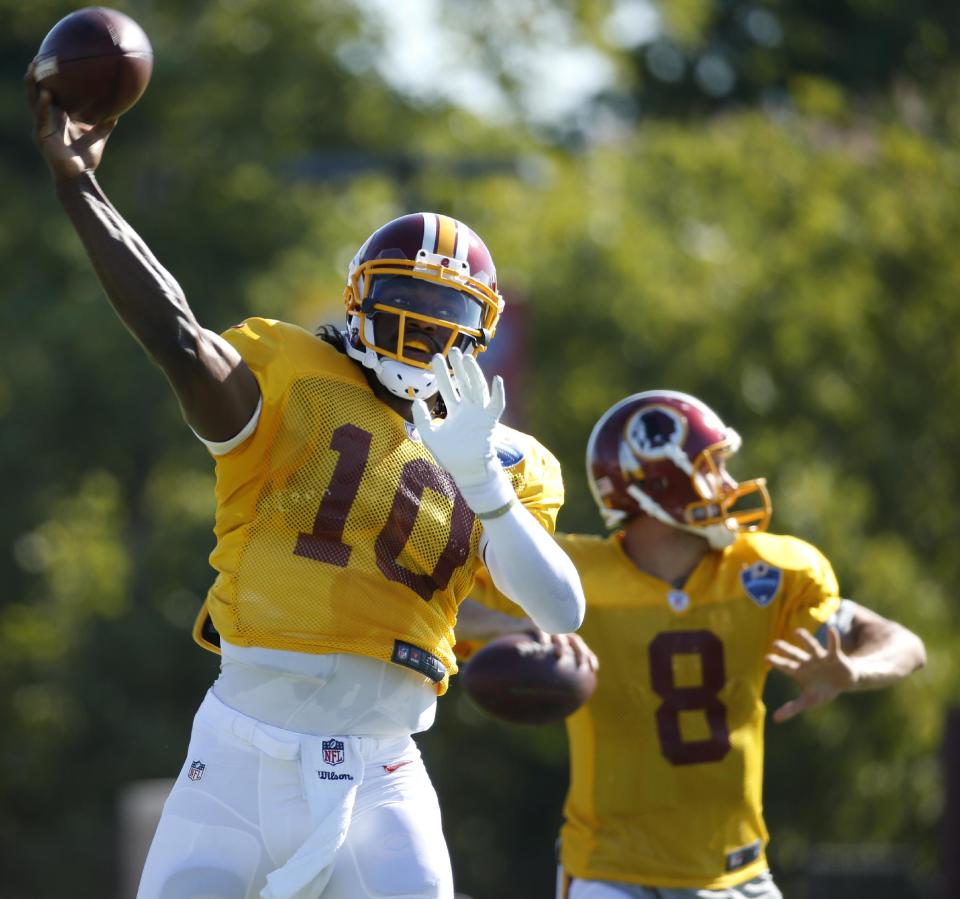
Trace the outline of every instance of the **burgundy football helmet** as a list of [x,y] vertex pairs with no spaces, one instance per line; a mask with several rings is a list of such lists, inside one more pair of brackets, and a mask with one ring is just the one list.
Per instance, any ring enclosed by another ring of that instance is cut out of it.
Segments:
[[715,550],[731,544],[740,530],[766,530],[772,509],[764,478],[736,483],[726,470],[725,461],[741,447],[741,436],[725,425],[709,407],[689,394],[660,390],[637,393],[615,404],[598,420],[589,439],[586,456],[588,482],[606,525],[612,529],[634,516],[644,513],[664,523],[705,537]]
[[504,301],[497,290],[496,273],[491,254],[481,239],[463,223],[445,215],[424,212],[406,215],[385,224],[368,238],[350,264],[344,296],[348,323],[347,354],[375,372],[381,383],[394,394],[405,399],[430,397],[437,389],[430,361],[437,352],[444,357],[454,345],[469,356],[484,350],[494,335]]

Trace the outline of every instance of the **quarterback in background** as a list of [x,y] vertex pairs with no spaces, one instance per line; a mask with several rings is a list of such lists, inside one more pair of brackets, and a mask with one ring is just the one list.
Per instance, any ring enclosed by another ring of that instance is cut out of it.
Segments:
[[[765,853],[768,836],[762,815],[764,684],[771,666],[796,680],[802,691],[772,716],[780,723],[843,692],[889,686],[925,663],[923,643],[912,632],[848,600],[841,600],[832,566],[819,550],[798,538],[765,533],[772,508],[763,479],[734,482],[725,463],[739,448],[741,438],[696,397],[672,391],[651,391],[630,396],[610,408],[595,425],[587,447],[587,480],[611,536],[557,535],[580,572],[589,610],[582,630],[569,639],[584,656],[580,636],[599,659],[598,686],[590,701],[567,720],[572,777],[564,809],[557,899],[776,899],[781,895],[769,873]],[[469,611],[476,633],[457,633],[466,639],[523,627],[492,610],[485,632],[475,602]],[[492,609],[508,610],[491,586],[474,596]]]
[[563,495],[558,463],[535,439],[501,425],[505,388],[498,377],[490,389],[474,357],[493,338],[503,305],[492,258],[484,242],[462,222],[436,213],[408,214],[379,227],[361,247],[347,273],[345,328],[327,326],[316,335],[282,322],[253,317],[220,335],[200,326],[179,285],[109,201],[94,176],[114,122],[91,127],[71,123],[36,84],[31,67],[26,79],[38,146],[51,171],[58,195],[117,314],[171,383],[187,422],[215,459],[217,477],[214,567],[218,573],[198,619],[195,637],[222,656],[220,674],[197,712],[185,762],[165,806],[141,879],[138,899],[365,899],[453,899],[453,884],[437,799],[411,734],[427,729],[456,666],[452,648],[457,611],[480,568],[545,631],[574,631],[582,621],[584,600],[576,569],[550,536]]

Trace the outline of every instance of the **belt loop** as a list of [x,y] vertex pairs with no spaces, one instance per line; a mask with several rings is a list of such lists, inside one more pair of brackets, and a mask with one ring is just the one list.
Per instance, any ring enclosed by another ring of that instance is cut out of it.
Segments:
[[292,760],[298,758],[300,754],[299,740],[292,734],[290,740],[282,739],[275,737],[258,724],[255,720],[236,713],[231,723],[231,730],[234,736],[269,756],[282,760]]
[[254,721],[238,714],[234,714],[231,724],[231,730],[234,736],[249,744],[253,744],[253,738],[256,727]]
[[252,741],[254,746],[272,757],[277,759],[291,761],[300,757],[301,749],[299,740],[279,740],[268,733],[258,726],[254,726]]

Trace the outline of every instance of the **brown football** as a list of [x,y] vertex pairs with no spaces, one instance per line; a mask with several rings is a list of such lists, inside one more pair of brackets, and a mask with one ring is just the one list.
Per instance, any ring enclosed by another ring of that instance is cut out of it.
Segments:
[[467,693],[477,705],[493,716],[512,723],[537,725],[561,721],[588,700],[596,687],[596,673],[586,667],[577,667],[571,651],[558,656],[553,644],[542,644],[528,634],[512,634],[492,640],[469,661],[460,676]]
[[34,76],[39,84],[51,91],[56,103],[74,120],[91,124],[121,115],[134,105],[147,87],[153,67],[153,51],[147,35],[135,21],[123,13],[104,7],[88,7],[76,11],[61,19],[44,38],[35,58]]

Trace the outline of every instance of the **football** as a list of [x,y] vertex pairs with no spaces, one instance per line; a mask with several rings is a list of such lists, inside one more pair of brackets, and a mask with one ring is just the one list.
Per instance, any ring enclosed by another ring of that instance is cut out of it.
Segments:
[[39,84],[50,91],[56,103],[75,121],[92,124],[121,115],[134,105],[147,87],[153,67],[153,51],[147,35],[135,21],[123,13],[104,7],[88,7],[73,12],[59,21],[44,38],[35,58],[34,77]]
[[596,673],[586,666],[578,667],[571,651],[558,656],[554,645],[541,643],[528,634],[512,634],[492,640],[469,661],[460,676],[467,693],[477,705],[492,716],[511,723],[537,725],[561,721],[588,700],[596,687]]

